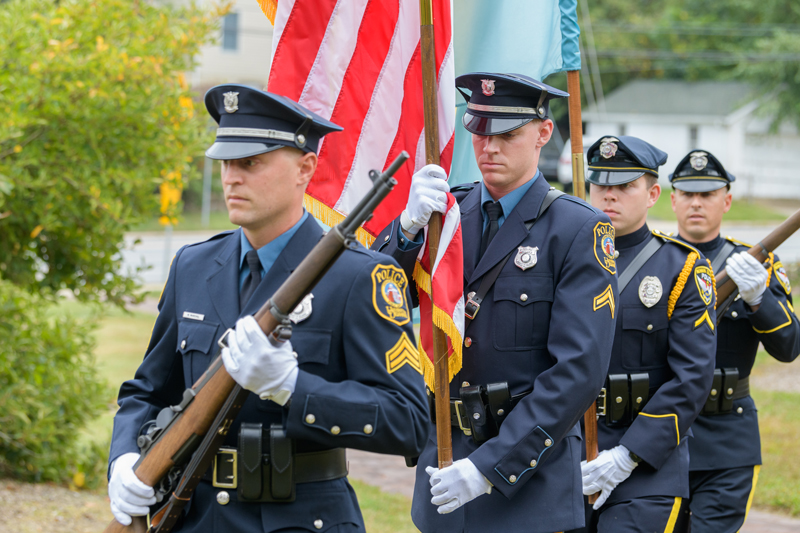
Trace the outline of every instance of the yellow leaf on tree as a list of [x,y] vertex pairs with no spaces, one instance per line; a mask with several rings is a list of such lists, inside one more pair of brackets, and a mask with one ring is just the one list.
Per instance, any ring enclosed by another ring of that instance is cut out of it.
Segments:
[[40,234],[44,227],[43,225],[37,225],[32,231],[30,235],[32,239],[37,237]]

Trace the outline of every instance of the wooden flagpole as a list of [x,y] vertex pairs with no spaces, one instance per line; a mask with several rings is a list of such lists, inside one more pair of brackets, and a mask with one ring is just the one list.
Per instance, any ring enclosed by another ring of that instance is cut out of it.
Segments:
[[[422,73],[426,164],[440,164],[440,157],[438,134],[438,112],[435,55],[435,45],[432,0],[420,0],[421,59]],[[452,448],[452,437],[450,420],[449,375],[447,352],[447,340],[444,332],[433,323],[434,387],[438,458],[439,469],[449,466],[453,463]],[[431,217],[428,226],[428,242],[430,262],[432,266],[438,253],[442,227],[442,214],[434,212]],[[429,298],[434,302],[433,287]]]
[[[575,196],[585,200],[584,154],[583,148],[580,85],[580,70],[567,71],[569,115],[570,137],[572,158],[573,180],[573,191]],[[594,401],[584,415],[584,419],[586,454],[587,461],[593,461],[598,456],[598,438],[596,405]],[[589,503],[594,504],[598,497],[598,493],[588,496]]]

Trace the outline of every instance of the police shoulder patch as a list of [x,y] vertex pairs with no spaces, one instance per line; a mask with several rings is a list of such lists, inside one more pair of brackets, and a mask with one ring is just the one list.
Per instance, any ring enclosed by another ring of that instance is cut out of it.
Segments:
[[403,270],[396,266],[378,264],[373,270],[371,276],[373,285],[372,298],[374,307],[379,316],[393,323],[401,326],[407,324],[410,320],[410,313],[405,298],[405,293],[408,283],[407,279]]
[[404,331],[395,345],[390,350],[386,352],[386,365],[388,373],[392,373],[407,364],[422,375],[422,369],[419,357],[419,352]]
[[787,273],[781,261],[774,263],[774,271],[777,279],[779,283],[787,294],[791,294],[791,284]]
[[695,269],[695,279],[698,290],[702,299],[707,306],[711,304],[714,294],[714,285],[715,283],[713,274],[711,268],[706,266],[697,266]]
[[615,230],[611,223],[599,222],[594,228],[594,252],[597,260],[601,266],[613,275],[616,274],[615,247],[614,241],[615,235]]

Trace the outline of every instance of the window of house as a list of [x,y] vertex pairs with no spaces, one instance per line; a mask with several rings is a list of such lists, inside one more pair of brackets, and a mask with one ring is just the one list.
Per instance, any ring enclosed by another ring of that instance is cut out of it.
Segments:
[[694,150],[698,148],[698,126],[694,125],[690,126],[689,137],[690,149]]
[[223,50],[236,51],[238,48],[238,13],[230,13],[223,18],[222,27],[222,46]]
[[627,128],[626,129],[626,124],[620,124],[619,127],[619,135],[621,136],[625,136]]

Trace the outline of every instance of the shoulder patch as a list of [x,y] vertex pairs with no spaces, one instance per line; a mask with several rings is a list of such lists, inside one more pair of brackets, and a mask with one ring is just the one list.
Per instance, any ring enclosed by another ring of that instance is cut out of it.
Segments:
[[710,267],[704,266],[697,266],[695,269],[695,281],[700,295],[706,306],[711,304],[714,294],[714,277]]
[[420,362],[418,351],[404,331],[395,345],[390,350],[386,352],[386,362],[387,372],[391,374],[403,366],[407,364],[422,375],[422,368]]
[[653,235],[663,239],[666,242],[671,242],[682,246],[688,249],[693,252],[700,254],[696,248],[689,244],[657,230],[651,230]]
[[599,222],[594,226],[594,252],[597,260],[601,266],[613,275],[616,274],[615,247],[614,243],[615,231],[611,223]]
[[733,238],[730,236],[725,236],[725,239],[736,245],[741,246],[748,247],[746,248],[751,248],[753,245],[738,240]]
[[400,326],[407,324],[410,320],[410,315],[405,298],[405,293],[408,283],[406,276],[402,269],[393,265],[377,264],[370,275],[373,283],[372,299],[374,307],[379,316],[391,322]]
[[781,261],[777,261],[779,262],[774,263],[774,270],[776,278],[786,293],[789,294],[791,293],[791,284],[788,275]]

